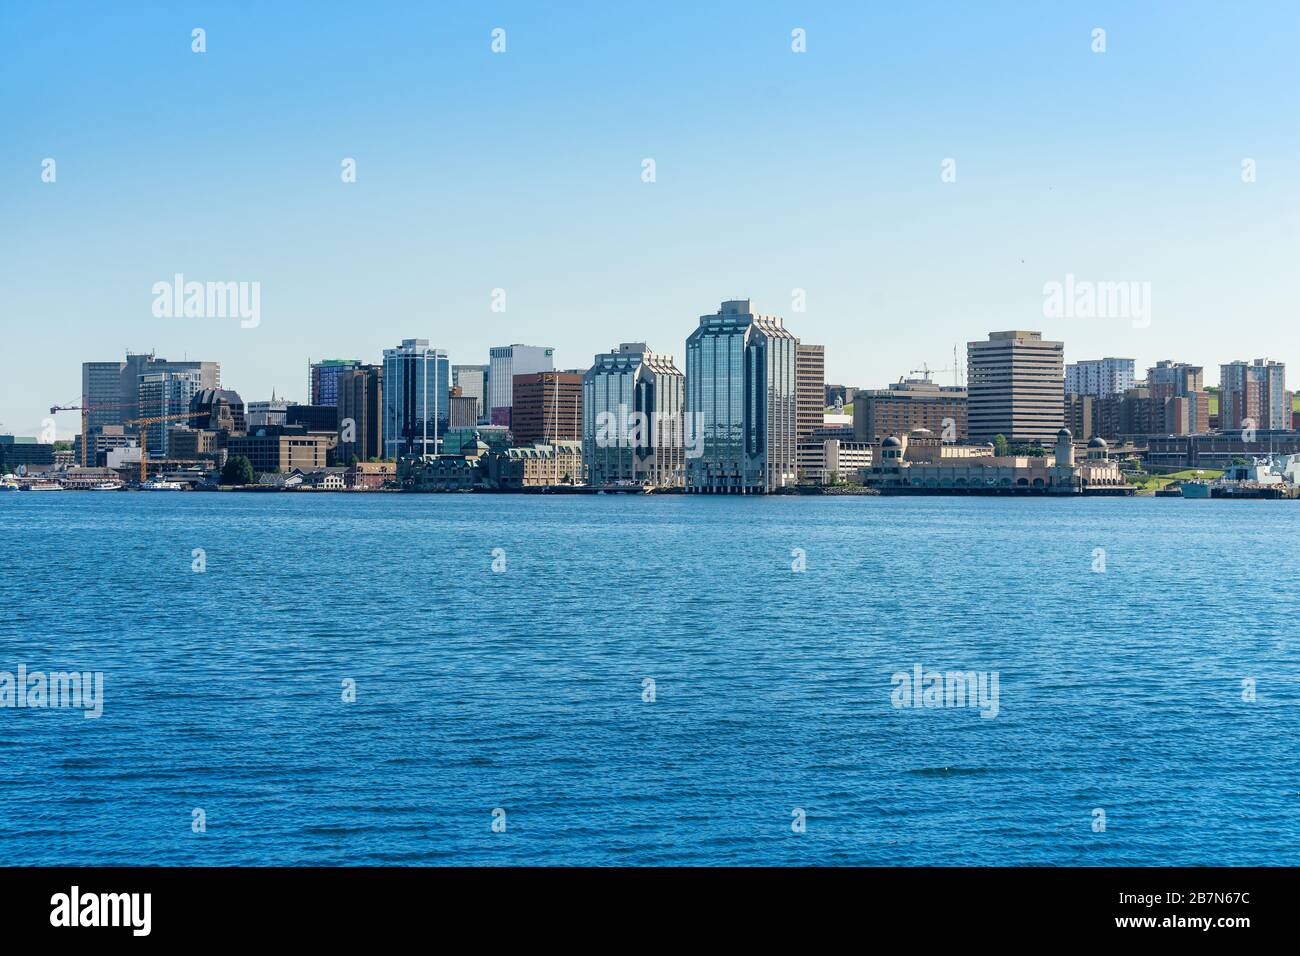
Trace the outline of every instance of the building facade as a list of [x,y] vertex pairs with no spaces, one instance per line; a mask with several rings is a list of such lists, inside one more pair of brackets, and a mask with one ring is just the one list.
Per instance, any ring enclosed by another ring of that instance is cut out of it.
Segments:
[[1109,357],[1095,360],[1086,360],[1066,365],[1064,373],[1064,392],[1074,394],[1101,397],[1120,394],[1135,385],[1135,359]]
[[593,366],[583,375],[583,452],[591,485],[645,484],[655,487],[681,487],[685,479],[685,445],[683,431],[685,379],[671,355],[652,353],[645,343],[623,343],[612,351],[596,355]]
[[489,365],[453,365],[451,370],[453,386],[459,387],[461,396],[474,398],[476,403],[474,424],[487,422],[487,385],[489,370]]
[[552,348],[516,344],[491,348],[489,352],[489,369],[487,385],[490,423],[510,427],[512,423],[511,411],[514,397],[514,375],[554,371],[554,352]]
[[1013,443],[1053,444],[1064,422],[1063,342],[1043,340],[1040,332],[1015,330],[990,333],[987,341],[968,342],[968,431],[970,439],[977,442],[988,442],[1001,435]]
[[382,457],[393,458],[413,454],[436,454],[439,431],[446,428],[450,390],[450,365],[445,350],[430,348],[427,339],[405,339],[398,347],[385,350],[383,354],[383,412],[381,430],[385,451]]
[[797,441],[805,441],[815,429],[822,426],[826,407],[825,394],[825,361],[824,346],[796,342]]
[[1209,419],[1210,397],[1204,386],[1203,367],[1163,360],[1147,370],[1147,384],[1153,401],[1163,408],[1165,421],[1163,431],[1168,434],[1187,434],[1210,431]]
[[362,364],[359,359],[328,359],[309,363],[309,405],[334,406],[338,403],[339,381],[341,376]]
[[1105,440],[1094,438],[1089,444],[1087,459],[1076,461],[1073,437],[1067,429],[1059,429],[1051,450],[1041,456],[996,455],[991,445],[966,446],[945,444],[930,436],[892,436],[882,441],[878,458],[863,474],[864,483],[885,493],[896,494],[1130,494],[1133,490],[1124,480],[1117,463],[1108,459]]
[[1250,460],[1256,457],[1300,454],[1300,433],[1291,430],[1279,431],[1259,430],[1255,432],[1236,430],[1207,434],[1169,435],[1153,437],[1149,440],[1146,455],[1147,466],[1173,469],[1206,468],[1222,469],[1232,464],[1234,459]]
[[504,490],[579,485],[587,483],[581,441],[560,441],[523,447],[516,446],[485,454],[483,458],[486,464],[486,482],[489,487]]
[[546,441],[582,441],[582,373],[571,371],[549,371],[515,375],[510,427],[516,444],[521,445]]
[[1252,363],[1238,361],[1222,365],[1220,377],[1219,426],[1223,431],[1253,427],[1257,429],[1284,430],[1291,426],[1291,405],[1285,386],[1285,364],[1265,359],[1257,359]]
[[853,419],[854,439],[859,442],[877,442],[890,435],[907,434],[917,429],[927,429],[951,441],[965,441],[968,433],[968,401],[966,389],[958,386],[942,386],[927,380],[914,379],[892,384],[884,390],[856,390]]
[[140,376],[138,406],[141,418],[159,419],[140,426],[142,442],[150,457],[170,457],[168,430],[171,425],[188,423],[193,399],[203,389],[201,372],[196,369],[147,372]]
[[765,493],[797,482],[797,419],[796,340],[779,317],[754,313],[749,300],[728,300],[714,314],[701,316],[686,345],[686,428],[693,453],[686,460],[686,490],[693,492],[724,493]]
[[335,444],[332,436],[309,432],[304,426],[265,426],[250,431],[247,435],[231,437],[227,446],[229,457],[242,456],[248,458],[256,474],[274,474],[298,469],[305,472],[325,468],[330,450]]
[[338,380],[338,398],[339,431],[338,460],[346,464],[356,459],[363,462],[384,457],[382,414],[383,402],[383,368],[375,365],[360,365],[344,373]]

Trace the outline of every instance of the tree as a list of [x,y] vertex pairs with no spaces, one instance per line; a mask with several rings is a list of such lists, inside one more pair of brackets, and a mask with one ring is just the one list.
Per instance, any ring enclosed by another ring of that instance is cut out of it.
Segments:
[[246,456],[231,456],[222,468],[221,477],[221,483],[227,485],[248,485],[254,482],[254,472],[250,461]]
[[999,434],[994,437],[994,454],[999,457],[1006,456],[1009,450],[1009,444],[1007,438],[1003,435]]

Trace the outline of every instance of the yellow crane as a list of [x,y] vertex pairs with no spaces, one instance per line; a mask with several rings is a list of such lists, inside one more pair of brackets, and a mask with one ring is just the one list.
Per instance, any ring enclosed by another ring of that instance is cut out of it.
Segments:
[[189,412],[176,414],[157,416],[153,416],[127,420],[124,424],[141,426],[138,431],[140,456],[140,483],[143,484],[147,479],[147,453],[148,425],[193,418],[195,413]]

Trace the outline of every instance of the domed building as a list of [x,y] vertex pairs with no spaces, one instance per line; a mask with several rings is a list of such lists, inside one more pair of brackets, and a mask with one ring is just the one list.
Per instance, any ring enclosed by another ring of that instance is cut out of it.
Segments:
[[1023,494],[1058,495],[1081,494],[1130,494],[1135,490],[1124,482],[1117,463],[1108,460],[1105,442],[1097,438],[1088,444],[1088,458],[1076,464],[1073,437],[1068,428],[1058,430],[1054,447],[1035,454],[997,455],[992,444],[962,445],[934,440],[933,433],[920,429],[903,436],[889,436],[882,441],[877,462],[863,473],[864,484],[888,494]]

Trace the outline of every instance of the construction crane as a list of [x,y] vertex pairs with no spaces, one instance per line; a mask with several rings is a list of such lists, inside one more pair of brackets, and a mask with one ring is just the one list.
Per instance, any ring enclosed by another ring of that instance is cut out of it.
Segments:
[[63,411],[77,410],[81,411],[81,467],[88,467],[88,418],[91,411],[111,409],[136,408],[134,404],[103,403],[97,404],[88,404],[83,397],[77,404],[57,405],[50,406],[50,415]]
[[[143,484],[147,479],[147,458],[148,426],[150,425],[185,419],[191,419],[195,415],[191,412],[147,417],[127,420],[124,424],[142,426],[138,431],[140,458],[140,483]],[[83,439],[83,447],[85,443]]]
[[953,355],[953,366],[949,368],[937,369],[933,369],[929,368],[927,363],[923,362],[921,369],[914,369],[909,372],[911,375],[922,374],[927,382],[931,382],[931,375],[935,373],[945,373],[950,372],[954,374],[954,385],[960,386],[960,373],[962,370],[958,362],[958,353],[957,346],[954,344]]
[[955,368],[933,369],[929,368],[927,364],[923,362],[922,368],[910,370],[909,374],[913,375],[920,374],[924,376],[926,382],[930,382],[932,373],[956,372]]

